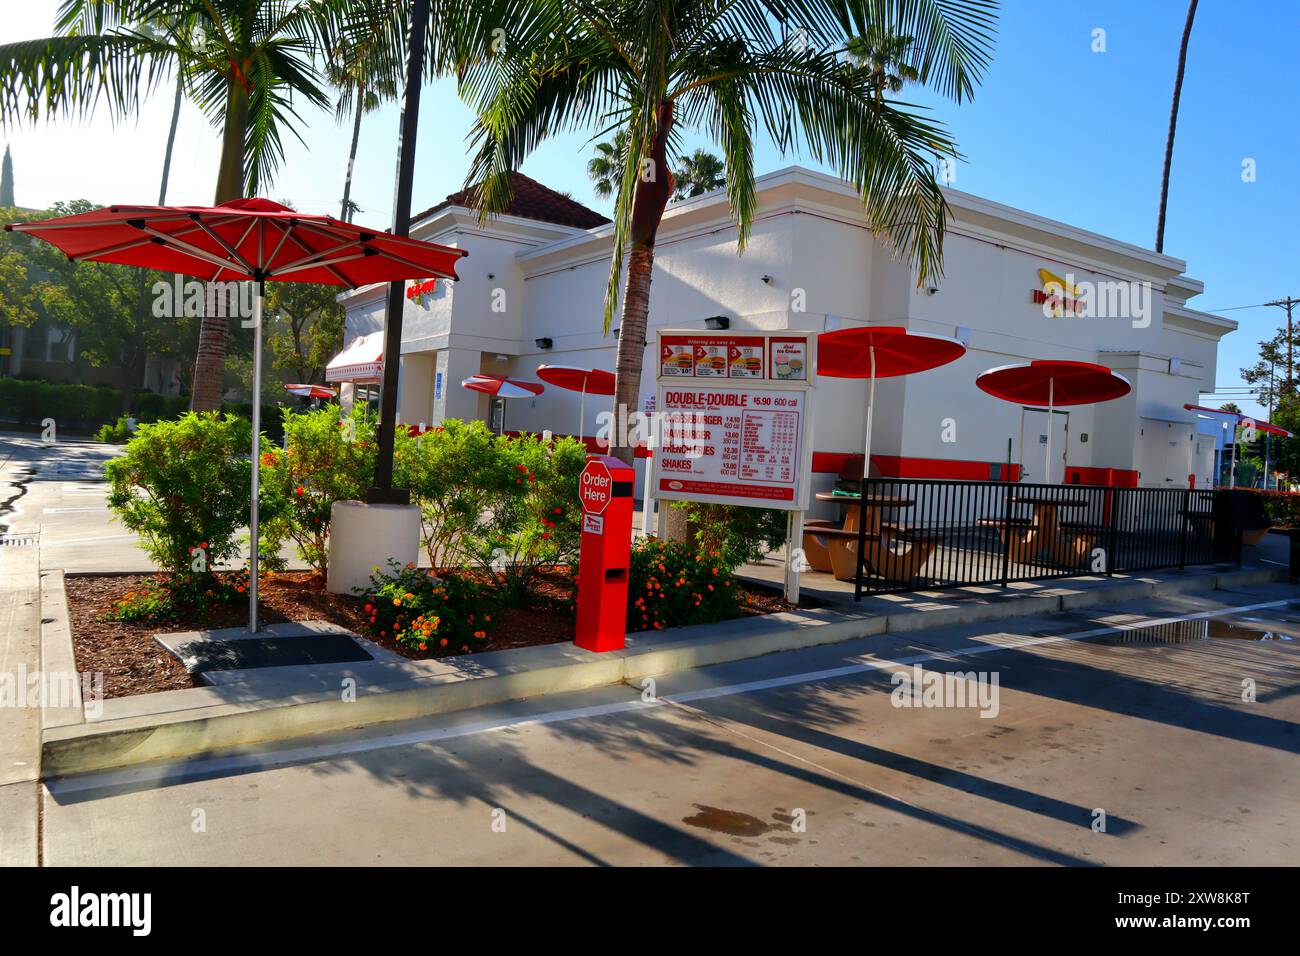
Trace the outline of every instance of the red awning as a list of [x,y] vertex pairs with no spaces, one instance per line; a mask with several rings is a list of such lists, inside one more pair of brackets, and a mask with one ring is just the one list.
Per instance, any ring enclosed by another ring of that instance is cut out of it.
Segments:
[[868,326],[836,330],[818,336],[817,362],[819,374],[833,377],[868,378],[872,376],[872,351],[874,347],[875,378],[891,377],[923,371],[950,363],[963,355],[967,348],[956,339],[924,333],[912,332],[903,327],[889,326]]
[[983,391],[1005,401],[1032,406],[1073,406],[1107,401],[1122,397],[1132,389],[1128,380],[1105,366],[1092,363],[1063,360],[1040,360],[989,369],[977,377],[976,384]]
[[1251,422],[1258,431],[1290,438],[1295,436],[1287,430],[1279,426],[1253,418],[1242,413],[1227,411],[1191,404],[1184,404],[1184,408],[1188,410],[1221,416],[1235,420],[1239,423],[1246,422]]

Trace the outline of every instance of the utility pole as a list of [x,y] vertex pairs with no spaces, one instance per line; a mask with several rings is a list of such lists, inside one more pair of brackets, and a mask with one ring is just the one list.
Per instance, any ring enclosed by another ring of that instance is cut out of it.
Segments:
[[1285,308],[1287,316],[1287,366],[1286,389],[1288,396],[1294,385],[1294,369],[1292,333],[1293,335],[1292,312],[1293,306],[1300,304],[1300,299],[1289,296],[1285,298],[1264,303],[1267,306]]
[[[1268,490],[1271,455],[1271,433],[1266,433],[1265,448],[1264,490]],[[1274,379],[1275,363],[1270,361],[1270,382],[1268,412],[1268,419],[1271,425],[1273,415],[1274,399]]]

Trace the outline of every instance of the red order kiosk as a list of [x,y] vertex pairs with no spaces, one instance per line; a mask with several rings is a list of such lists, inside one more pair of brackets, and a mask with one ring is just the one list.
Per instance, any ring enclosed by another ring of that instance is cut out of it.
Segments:
[[580,546],[575,644],[590,651],[607,651],[623,648],[625,640],[633,507],[634,470],[616,457],[590,454],[580,478],[580,498],[583,510],[583,524]]

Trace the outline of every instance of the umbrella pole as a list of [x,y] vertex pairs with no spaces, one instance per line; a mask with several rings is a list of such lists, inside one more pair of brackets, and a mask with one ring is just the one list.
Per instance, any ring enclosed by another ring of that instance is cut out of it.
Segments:
[[264,285],[260,280],[255,289],[253,323],[254,332],[253,355],[253,397],[251,413],[252,423],[252,469],[251,474],[249,588],[249,632],[256,633],[258,629],[258,536],[260,469],[260,399],[262,372],[262,320]]
[[1054,387],[1054,377],[1049,377],[1049,396],[1046,443],[1044,483],[1051,483],[1050,473],[1051,445],[1053,425]]
[[872,438],[872,431],[874,407],[874,398],[876,379],[876,361],[874,349],[874,344],[869,347],[870,361],[870,378],[865,439],[865,453],[864,458],[862,494],[866,492],[866,483],[869,475]]
[[583,386],[581,392],[580,403],[579,424],[577,437],[581,440],[584,440],[584,448],[585,446],[584,434],[585,414],[585,397],[586,393],[585,378],[584,376]]

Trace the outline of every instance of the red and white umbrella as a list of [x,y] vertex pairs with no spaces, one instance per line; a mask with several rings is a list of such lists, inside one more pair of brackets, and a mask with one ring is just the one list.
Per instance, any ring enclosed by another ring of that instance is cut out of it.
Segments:
[[[262,320],[264,287],[266,281],[303,282],[357,288],[374,283],[432,276],[456,279],[455,265],[468,251],[393,235],[324,216],[304,214],[264,198],[245,198],[210,207],[116,205],[55,219],[5,224],[6,231],[21,232],[49,242],[75,262],[94,261],[134,266],[196,277],[206,282],[249,281],[255,282],[251,323],[254,331],[252,394],[261,395]],[[252,464],[251,468],[249,630],[258,631],[258,502],[260,471],[260,402],[252,402]]]
[[1184,409],[1223,417],[1234,420],[1238,424],[1246,424],[1258,431],[1283,437],[1290,438],[1295,437],[1293,433],[1279,426],[1253,418],[1242,413],[1228,411],[1191,404],[1184,404]]
[[582,439],[584,434],[585,398],[587,394],[610,396],[615,395],[615,375],[604,370],[583,368],[564,365],[550,365],[544,364],[538,366],[536,372],[543,381],[561,388],[581,392],[577,437]]
[[[545,391],[543,385],[525,380],[512,379],[488,373],[480,373],[465,379],[461,383],[464,388],[480,392],[501,399],[533,398]],[[501,434],[505,433],[505,410],[503,404],[501,422]]]
[[1098,403],[1119,398],[1131,392],[1131,385],[1127,379],[1105,366],[1092,363],[1064,360],[1037,360],[988,369],[977,377],[976,384],[982,390],[1002,400],[1022,405],[1047,407],[1048,421],[1044,481],[1050,477],[1052,414],[1056,406],[1072,406]]
[[870,382],[868,396],[865,436],[864,478],[869,475],[875,386],[876,378],[899,376],[927,370],[947,364],[962,356],[967,348],[958,340],[942,336],[913,332],[898,326],[867,326],[843,329],[825,333],[818,337],[817,362],[819,375],[846,378],[868,378]]
[[325,386],[310,384],[285,384],[284,387],[289,393],[298,397],[316,399],[332,398],[337,394],[335,389]]

